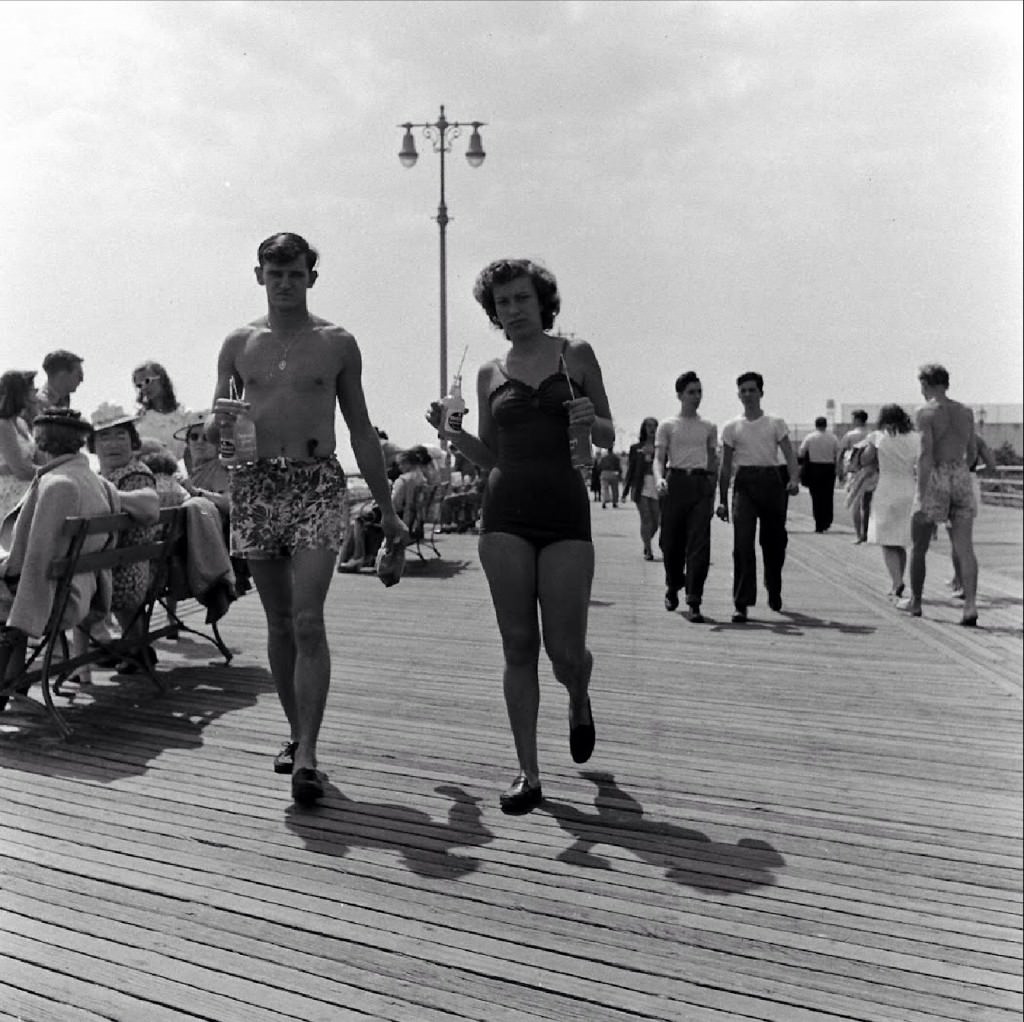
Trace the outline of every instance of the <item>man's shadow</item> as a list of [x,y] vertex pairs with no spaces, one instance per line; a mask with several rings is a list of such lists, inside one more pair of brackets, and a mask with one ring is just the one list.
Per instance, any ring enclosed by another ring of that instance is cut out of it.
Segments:
[[597,813],[586,813],[569,804],[545,800],[542,806],[576,841],[557,855],[559,861],[573,865],[604,869],[615,869],[613,862],[592,850],[600,845],[616,847],[630,852],[649,864],[665,870],[666,878],[678,884],[730,894],[775,884],[773,870],[784,865],[786,860],[770,845],[759,839],[743,838],[734,845],[714,843],[705,834],[671,823],[651,821],[644,816],[644,808],[638,801],[619,787],[611,773],[583,772],[581,776],[598,785],[594,803]]
[[733,623],[728,621],[712,622],[714,632],[723,630],[770,631],[778,635],[799,636],[810,630],[825,630],[836,631],[841,634],[859,636],[870,635],[877,631],[876,627],[869,625],[858,625],[836,620],[817,617],[785,609],[778,613],[767,611],[772,615],[772,619],[759,619],[751,617],[744,623]]
[[479,869],[480,860],[471,856],[455,854],[454,849],[460,847],[478,847],[493,840],[493,834],[483,825],[479,799],[454,784],[435,787],[435,792],[452,800],[444,823],[437,822],[425,811],[399,804],[354,801],[329,782],[325,785],[326,797],[315,809],[306,809],[292,804],[286,811],[285,823],[290,831],[300,837],[309,851],[320,854],[344,857],[353,846],[396,851],[410,870],[420,876],[447,879],[458,879]]
[[187,667],[155,672],[167,688],[161,693],[143,673],[128,676],[96,671],[93,681],[81,684],[65,683],[54,700],[73,732],[64,740],[41,706],[23,707],[13,703],[0,716],[0,766],[47,776],[87,777],[102,783],[146,773],[150,762],[167,749],[197,749],[203,745],[203,730],[223,714],[254,705],[261,693],[274,691],[271,675],[264,668],[222,667],[218,669]]

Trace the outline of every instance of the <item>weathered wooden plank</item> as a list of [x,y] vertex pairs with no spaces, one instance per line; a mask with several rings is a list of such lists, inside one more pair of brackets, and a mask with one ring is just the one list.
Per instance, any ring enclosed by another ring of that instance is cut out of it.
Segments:
[[[594,512],[598,562],[591,619],[599,745],[593,763],[580,772],[567,759],[564,694],[543,667],[540,739],[548,806],[525,819],[502,818],[494,802],[514,763],[500,693],[500,648],[473,537],[444,537],[447,568],[413,565],[402,586],[386,591],[371,578],[339,578],[326,608],[335,676],[320,749],[335,786],[320,811],[297,814],[289,806],[287,782],[268,770],[284,725],[266,669],[262,613],[255,598],[236,604],[223,627],[236,664],[214,668],[200,643],[160,644],[167,696],[98,671],[67,712],[79,730],[74,743],[56,743],[26,717],[0,717],[0,885],[23,932],[0,932],[0,952],[19,969],[17,983],[0,973],[0,1012],[15,1002],[28,1019],[63,999],[86,1017],[162,1019],[149,1008],[198,1015],[192,984],[216,990],[212,1018],[256,997],[263,1010],[310,1018],[350,987],[357,998],[333,1017],[408,1017],[596,1020],[850,1017],[895,1022],[1019,1018],[1021,923],[1021,676],[1020,519],[982,517],[982,630],[957,629],[958,606],[945,598],[943,537],[930,559],[925,619],[901,617],[879,596],[887,585],[878,551],[850,545],[848,532],[815,536],[796,500],[781,616],[760,607],[746,629],[728,624],[728,530],[716,524],[704,628],[662,610],[660,565],[641,562],[632,511]],[[34,964],[33,951],[70,945],[70,970],[49,974]]]

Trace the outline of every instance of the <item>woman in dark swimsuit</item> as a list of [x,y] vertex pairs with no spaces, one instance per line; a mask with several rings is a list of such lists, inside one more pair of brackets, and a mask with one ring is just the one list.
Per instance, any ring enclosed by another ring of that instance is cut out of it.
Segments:
[[[612,446],[614,430],[599,364],[589,343],[548,335],[561,305],[556,283],[549,271],[527,260],[499,260],[486,267],[475,282],[474,295],[494,325],[502,329],[512,345],[505,359],[487,363],[478,372],[479,437],[464,433],[456,442],[459,452],[488,474],[479,547],[481,562],[488,579],[504,650],[504,695],[521,771],[500,800],[505,812],[525,812],[542,801],[536,735],[539,704],[538,662],[542,639],[556,676],[569,692],[570,749],[575,762],[587,762],[596,740],[588,692],[593,660],[586,646],[587,617],[594,566],[586,483],[570,462],[568,424],[586,422],[598,447]],[[441,413],[435,404],[428,418],[436,427]]]

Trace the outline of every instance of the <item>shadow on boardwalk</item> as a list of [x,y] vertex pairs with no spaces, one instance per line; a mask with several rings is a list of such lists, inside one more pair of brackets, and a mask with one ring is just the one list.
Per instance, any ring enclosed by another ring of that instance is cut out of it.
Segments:
[[86,777],[105,783],[146,773],[151,762],[170,749],[196,750],[204,744],[203,730],[223,715],[254,706],[260,694],[275,690],[269,671],[263,668],[182,666],[157,673],[168,689],[160,694],[146,677],[97,674],[92,682],[62,687],[61,710],[74,731],[70,739],[62,741],[38,705],[26,710],[12,705],[0,719],[4,732],[0,737],[0,767],[57,777]]
[[440,785],[433,791],[452,800],[445,823],[436,822],[427,812],[396,803],[375,803],[350,799],[333,784],[327,783],[325,800],[313,812],[291,804],[284,814],[287,828],[302,840],[309,851],[316,854],[345,857],[354,846],[395,851],[412,872],[424,877],[457,879],[479,869],[480,861],[474,857],[455,854],[456,847],[478,847],[493,840],[493,834],[482,822],[481,800],[455,785]]
[[627,852],[664,871],[666,879],[682,885],[729,894],[775,885],[773,870],[786,864],[783,858],[767,841],[743,838],[735,846],[712,842],[705,834],[670,823],[661,823],[645,818],[643,805],[619,786],[612,774],[591,771],[580,774],[598,787],[594,800],[596,813],[587,813],[570,804],[545,800],[543,807],[576,841],[556,857],[568,865],[612,870],[616,868],[611,859],[595,854],[593,849],[601,845]]
[[[751,616],[746,623],[735,624],[730,621],[716,622],[710,618],[706,618],[714,631],[736,629],[769,631],[782,635],[801,635],[810,630],[827,630],[836,631],[841,634],[862,636],[872,634],[878,630],[874,626],[853,624],[837,620],[820,618],[802,613],[783,609],[779,614],[769,611],[765,612],[772,615],[771,619],[758,619]],[[757,613],[756,608],[751,608],[750,614]]]

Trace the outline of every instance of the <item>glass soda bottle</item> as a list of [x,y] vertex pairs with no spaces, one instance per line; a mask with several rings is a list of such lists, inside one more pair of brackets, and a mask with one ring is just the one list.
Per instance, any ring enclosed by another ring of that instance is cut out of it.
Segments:
[[227,413],[229,420],[219,429],[220,437],[218,451],[220,461],[227,467],[235,467],[256,461],[256,446],[255,425],[247,413],[251,406],[248,402],[235,398],[218,398],[215,404],[215,412]]
[[442,399],[442,411],[439,434],[444,439],[457,439],[462,433],[462,422],[466,407],[461,391],[461,375],[455,375],[449,394]]

